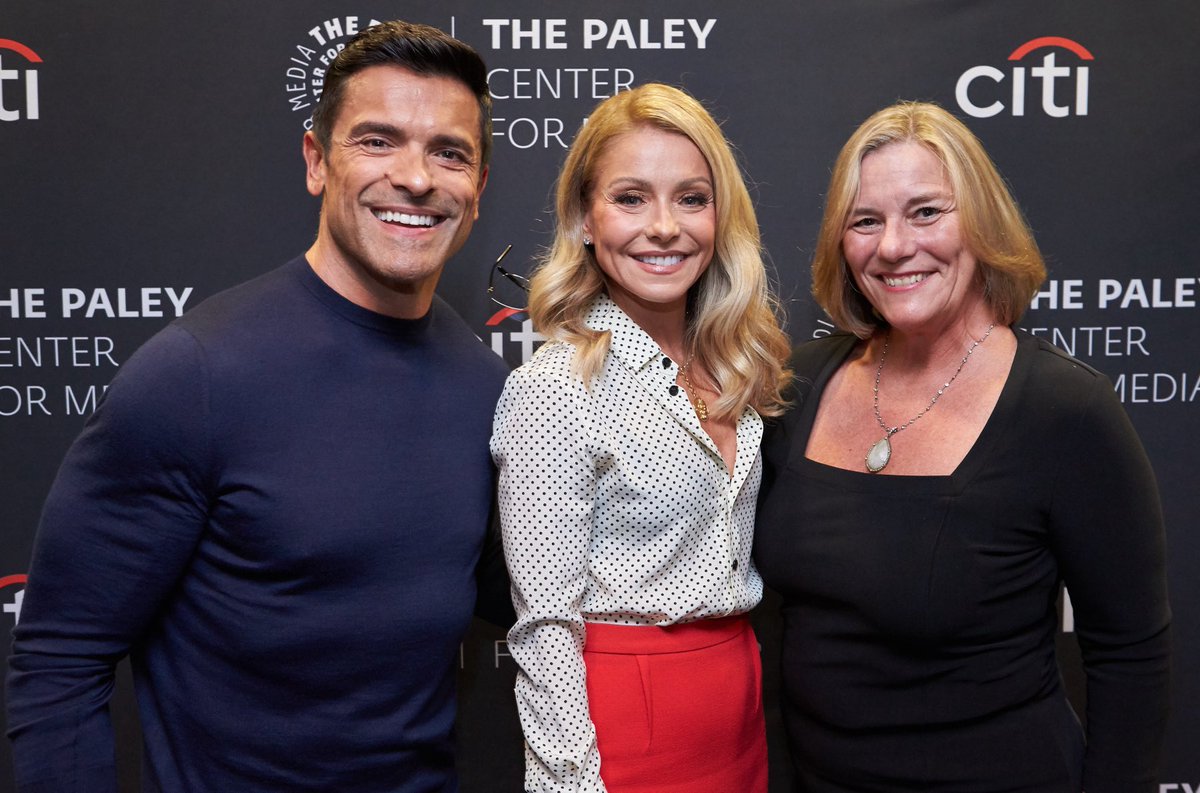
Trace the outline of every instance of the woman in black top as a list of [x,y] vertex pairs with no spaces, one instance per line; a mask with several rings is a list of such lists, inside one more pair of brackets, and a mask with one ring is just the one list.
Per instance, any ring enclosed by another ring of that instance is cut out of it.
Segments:
[[[1043,261],[1021,214],[979,142],[960,122],[936,106],[903,102],[872,115],[846,143],[835,166],[813,269],[814,295],[843,332],[798,348],[792,364],[796,373],[795,408],[770,429],[763,448],[766,467],[754,555],[766,582],[783,595],[783,709],[801,792],[843,791],[1152,791],[1166,710],[1169,637],[1161,512],[1153,472],[1108,379],[1050,345],[1012,328],[1045,276]],[[1087,736],[1067,701],[1055,661],[1056,599],[1062,582],[1068,586],[1088,680]]]

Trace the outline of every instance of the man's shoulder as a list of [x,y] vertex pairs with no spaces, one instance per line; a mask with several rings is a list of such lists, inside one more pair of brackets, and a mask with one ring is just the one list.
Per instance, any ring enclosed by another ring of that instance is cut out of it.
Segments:
[[502,382],[511,370],[504,359],[483,343],[479,337],[466,321],[444,299],[435,295],[431,310],[433,314],[432,331],[435,335],[432,341],[436,344],[444,344],[451,353],[468,361],[486,375],[496,378]]
[[277,325],[279,320],[293,319],[303,321],[297,314],[298,304],[304,292],[297,270],[302,262],[301,257],[253,278],[218,292],[207,298],[173,323],[194,335],[201,336],[244,335],[249,327]]
[[[282,305],[289,280],[286,265],[215,294],[160,330],[143,343],[123,365],[114,378],[109,391],[129,399],[141,400],[161,397],[167,403],[184,392],[204,388],[201,384],[209,381],[215,365],[223,371],[256,371],[253,367],[240,366],[246,359],[246,351],[262,345],[271,325],[269,311],[288,311]],[[277,332],[287,334],[286,327]]]

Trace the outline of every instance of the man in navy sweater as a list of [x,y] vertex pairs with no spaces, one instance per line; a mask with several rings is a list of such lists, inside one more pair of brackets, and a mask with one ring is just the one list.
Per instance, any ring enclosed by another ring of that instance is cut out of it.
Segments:
[[114,742],[108,707],[115,663],[130,656],[145,742],[143,784],[146,791],[332,791],[425,793],[458,789],[453,766],[454,660],[478,598],[506,608],[507,586],[498,550],[486,540],[493,482],[488,449],[492,411],[507,369],[433,291],[443,267],[470,234],[486,179],[491,133],[485,66],[473,49],[432,28],[397,22],[373,27],[349,44],[332,66],[304,150],[308,190],[323,201],[317,240],[304,255],[261,277],[212,298],[156,335],[127,362],[68,454],[49,496],[38,535],[8,677],[8,723],[20,791],[115,791]]

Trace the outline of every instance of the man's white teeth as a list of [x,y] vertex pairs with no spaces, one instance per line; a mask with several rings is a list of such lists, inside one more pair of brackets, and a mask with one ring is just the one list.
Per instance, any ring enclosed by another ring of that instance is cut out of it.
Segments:
[[636,258],[641,262],[655,266],[672,266],[681,262],[684,257],[680,255],[674,255],[672,256],[640,256]]
[[384,222],[398,223],[403,225],[418,226],[434,226],[436,218],[431,215],[419,215],[383,210],[385,211],[374,211],[375,216]]
[[925,274],[914,274],[909,276],[899,277],[892,277],[884,276],[883,279],[886,285],[890,287],[898,287],[912,285],[922,281],[928,276]]

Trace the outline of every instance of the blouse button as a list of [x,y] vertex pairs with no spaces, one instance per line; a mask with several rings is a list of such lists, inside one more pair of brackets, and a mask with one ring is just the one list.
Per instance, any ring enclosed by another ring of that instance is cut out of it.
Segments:
[[665,355],[662,360],[662,365],[664,369],[670,368],[672,362],[670,358]]
[[734,571],[738,570],[739,566],[739,560],[735,559],[732,564],[732,568]]
[[672,384],[668,390],[670,395],[674,396],[678,394],[679,390],[679,386]]

